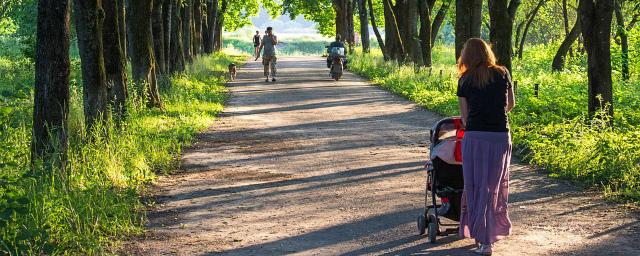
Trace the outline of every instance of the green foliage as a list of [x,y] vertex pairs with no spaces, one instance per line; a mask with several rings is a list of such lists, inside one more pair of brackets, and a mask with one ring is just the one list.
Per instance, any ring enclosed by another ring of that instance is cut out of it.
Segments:
[[238,29],[251,24],[251,17],[256,15],[259,10],[259,6],[258,0],[226,0],[229,1],[227,8],[228,8],[224,15],[224,20],[225,22],[224,27],[225,31],[235,31]]
[[[10,70],[0,74],[0,89],[4,93],[0,100],[0,198],[0,253],[10,253],[18,255],[61,254],[91,255],[113,253],[110,248],[115,248],[119,239],[142,232],[143,206],[140,197],[146,183],[154,179],[156,172],[166,173],[176,169],[182,146],[193,141],[195,133],[210,125],[223,106],[226,89],[221,85],[225,82],[224,73],[229,62],[241,62],[245,57],[232,57],[222,54],[197,58],[184,74],[175,75],[171,79],[171,86],[165,86],[161,91],[166,110],[146,109],[141,101],[129,100],[128,117],[117,125],[112,119],[96,129],[96,134],[86,134],[82,122],[82,102],[79,81],[79,63],[74,60],[72,79],[72,104],[70,112],[68,164],[66,170],[48,169],[38,166],[31,170],[29,158],[31,126],[32,92],[30,87],[22,88],[19,84],[33,84],[33,63],[27,59],[16,60],[0,59],[0,70]],[[106,137],[100,131],[109,131]]]
[[[640,147],[638,143],[640,139],[640,80],[636,74],[630,82],[622,82],[619,75],[614,76],[614,87],[615,127],[607,127],[604,122],[588,121],[587,114],[587,99],[586,56],[578,54],[567,61],[568,72],[550,73],[549,66],[557,48],[557,43],[546,46],[536,46],[528,48],[522,61],[515,60],[513,78],[518,81],[516,107],[510,115],[511,128],[516,148],[523,158],[551,172],[553,176],[569,178],[581,184],[601,187],[610,198],[640,201]],[[379,50],[365,56],[359,52],[350,57],[350,70],[370,78],[382,87],[446,116],[458,115],[457,97],[455,95],[457,80],[452,47],[437,45],[434,49],[434,64],[432,68],[421,68],[417,69],[410,65],[400,65],[390,62],[383,62]],[[534,86],[537,82],[540,86],[540,97],[534,97]]]
[[313,21],[317,23],[316,27],[320,34],[330,37],[334,37],[336,33],[335,26],[335,11],[333,8],[332,0],[319,0],[315,1],[307,0],[284,0],[282,5],[285,12],[289,14],[292,19],[302,14],[305,19]]

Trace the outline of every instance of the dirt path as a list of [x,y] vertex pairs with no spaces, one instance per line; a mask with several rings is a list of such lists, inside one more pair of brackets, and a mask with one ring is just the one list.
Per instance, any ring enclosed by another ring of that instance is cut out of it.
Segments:
[[[251,62],[239,71],[239,79],[229,85],[233,95],[222,118],[210,129],[199,136],[199,142],[184,151],[181,173],[161,178],[156,185],[157,204],[150,210],[147,237],[128,246],[133,254],[156,255],[362,255],[471,255],[472,241],[452,236],[441,238],[436,245],[426,244],[426,238],[417,235],[415,219],[423,206],[425,172],[422,168],[428,149],[428,128],[440,117],[407,101],[375,87],[348,73],[340,83],[330,81],[322,59],[292,57],[279,60],[279,82],[264,83],[259,62]],[[640,255],[640,217],[631,210],[604,202],[597,192],[583,192],[565,182],[550,179],[526,166],[512,165],[510,209],[513,223],[513,235],[497,244],[498,255]]]

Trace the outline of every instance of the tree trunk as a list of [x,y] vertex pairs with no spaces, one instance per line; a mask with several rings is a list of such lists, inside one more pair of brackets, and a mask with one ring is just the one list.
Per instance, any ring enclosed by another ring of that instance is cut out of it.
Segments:
[[369,8],[369,15],[371,20],[371,24],[375,35],[382,53],[383,54],[383,58],[385,61],[390,59],[389,58],[384,42],[377,26],[374,9],[373,7],[372,0],[367,0]]
[[101,0],[74,0],[74,19],[76,26],[78,45],[81,61],[83,92],[83,103],[85,120],[85,124],[88,132],[91,132],[97,123],[106,119],[107,109],[108,105],[106,79],[104,62],[103,33],[103,26],[104,14]]
[[193,61],[192,37],[192,28],[193,16],[192,18],[193,10],[193,0],[184,0],[184,5],[181,11],[182,12],[183,38],[182,37],[183,43],[185,60],[190,63]]
[[571,30],[568,35],[563,41],[560,46],[553,60],[552,65],[552,71],[560,71],[563,69],[567,53],[571,50],[571,47],[578,37],[579,37],[581,29],[580,26],[579,13],[575,24]]
[[118,14],[117,12],[118,20],[119,31],[120,41],[120,46],[122,50],[123,57],[125,60],[125,69],[126,71],[126,67],[128,58],[127,53],[128,53],[127,49],[128,41],[127,43],[127,38],[126,17],[125,19],[126,13],[126,8],[125,0],[116,0],[118,5]]
[[522,30],[522,29],[524,25],[528,19],[529,18],[524,18],[526,19],[522,21],[518,23],[517,22],[516,29],[516,33],[513,47],[515,47],[516,49],[515,51],[517,52],[517,47],[519,45],[520,37]]
[[202,29],[203,25],[202,18],[203,17],[202,12],[202,0],[194,0],[194,45],[194,55],[198,55],[202,53]]
[[165,39],[164,32],[165,30],[163,24],[163,2],[167,0],[154,0],[153,6],[152,21],[153,40],[154,50],[154,54],[156,61],[156,71],[160,74],[166,74],[167,70],[165,66],[165,57],[164,52],[165,46],[164,37]]
[[396,14],[395,6],[393,6],[391,0],[383,0],[385,23],[385,43],[388,55],[390,59],[397,61],[404,61],[407,51],[404,43],[401,36],[399,26],[398,17]]
[[617,27],[617,35],[620,39],[621,50],[622,72],[622,76],[625,81],[629,80],[630,76],[629,69],[629,54],[628,37],[626,29],[624,23],[624,19],[622,11],[622,4],[623,0],[615,0],[615,7],[614,7],[616,19]]
[[481,37],[482,15],[482,0],[456,0],[456,14],[455,35],[456,57],[456,61],[460,56],[460,54],[464,45],[469,38],[477,37]]
[[369,25],[368,21],[366,4],[365,0],[357,0],[359,17],[360,21],[360,31],[362,47],[364,53],[368,53],[370,50],[370,44]]
[[565,33],[565,36],[568,36],[570,32],[569,23],[568,11],[567,6],[567,0],[562,0],[562,10]]
[[102,1],[102,7],[104,11],[105,17],[103,24],[103,36],[104,58],[105,72],[107,88],[107,96],[113,112],[118,120],[122,119],[125,115],[127,94],[126,61],[123,50],[120,43],[121,34],[125,32],[120,30],[121,27],[119,23],[118,13],[120,9],[119,5],[120,1]]
[[131,58],[133,79],[138,87],[139,95],[145,98],[149,107],[153,107],[162,108],[158,87],[155,66],[155,62],[153,46],[152,19],[153,0],[129,0],[129,6],[130,8],[127,12],[128,25],[131,37]]
[[[431,47],[435,46],[435,41],[437,38],[438,33],[441,26],[448,12],[451,2],[451,0],[444,0],[438,12],[433,20],[431,30]],[[431,7],[430,10],[432,9]]]
[[540,0],[537,5],[532,12],[529,18],[526,22],[520,41],[520,44],[518,50],[518,59],[522,59],[524,47],[524,42],[525,44],[527,34],[531,24],[535,18],[540,8],[544,5],[547,0]]
[[512,43],[512,37],[513,25],[518,6],[519,6],[520,2],[519,0],[490,0],[489,3],[490,27],[490,40],[492,44],[492,47],[497,59],[498,64],[506,67],[511,73],[512,67],[512,61],[511,59],[513,54]]
[[224,31],[224,15],[226,12],[228,4],[228,0],[222,0],[220,9],[217,13],[217,14],[214,37],[214,51],[217,52],[221,50],[223,46],[222,35],[223,29]]
[[353,53],[355,48],[355,29],[353,15],[354,17],[354,4],[353,0],[343,0],[346,1],[347,7],[347,11],[346,15],[347,21],[347,41],[349,49],[349,53]]
[[342,40],[348,42],[349,33],[348,20],[348,14],[347,16],[348,11],[347,2],[350,0],[332,0],[334,10],[336,14],[335,18],[336,34],[341,36]]
[[614,6],[613,0],[599,0],[595,2],[592,0],[580,0],[579,9],[579,17],[581,24],[582,33],[584,36],[584,46],[588,56],[588,73],[589,93],[588,110],[591,116],[595,116],[596,111],[608,108],[608,113],[609,117],[613,117],[613,99],[611,69],[610,36],[611,32],[611,24]]
[[[571,32],[571,30],[569,26],[569,21],[567,4],[567,0],[562,0],[562,5],[563,19],[565,31],[565,38],[568,37]],[[571,56],[573,55],[572,52],[571,48],[569,46],[569,55]]]
[[171,72],[171,34],[174,33],[175,28],[172,28],[172,21],[174,5],[173,2],[175,0],[162,0],[163,16],[163,28],[164,42],[164,46],[163,53],[164,51],[165,68],[165,72]]
[[419,4],[418,10],[420,18],[420,33],[419,35],[422,54],[422,64],[427,67],[432,67],[432,51],[431,53],[432,45],[432,32],[431,19],[430,15],[431,11],[431,3],[436,2],[431,0],[429,4],[425,1],[420,1]]
[[[40,160],[63,169],[65,165],[68,142],[67,138],[69,105],[69,87],[70,61],[69,57],[70,35],[69,25],[71,4],[69,0],[39,0],[37,10],[37,27],[35,65],[35,82],[31,154],[32,166]],[[51,47],[51,42],[56,42],[55,47]]]
[[218,9],[218,0],[207,0],[207,7],[206,28],[203,36],[204,52],[208,54],[213,53],[214,47],[214,42],[216,22],[217,15]]
[[[396,15],[399,31],[406,50],[406,55],[404,60],[410,61],[419,66],[423,65],[423,56],[420,44],[418,25],[419,20],[418,5],[418,0],[407,0],[403,1],[396,1],[395,10],[397,10]],[[427,38],[430,40],[430,32]],[[429,22],[427,26],[431,26]]]
[[184,52],[182,42],[182,21],[180,13],[181,0],[171,0],[173,7],[172,6],[171,26],[172,30],[170,42],[170,72],[174,73],[183,71],[185,68]]

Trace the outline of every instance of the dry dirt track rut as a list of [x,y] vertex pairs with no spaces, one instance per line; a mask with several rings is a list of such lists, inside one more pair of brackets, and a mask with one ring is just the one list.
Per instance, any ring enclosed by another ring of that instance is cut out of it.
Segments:
[[[131,243],[130,253],[148,255],[401,255],[471,255],[472,241],[452,236],[441,238],[436,245],[427,244],[425,238],[417,235],[415,218],[423,206],[425,174],[422,168],[428,151],[428,129],[440,117],[348,73],[340,82],[330,82],[323,59],[310,57],[287,57],[279,59],[279,82],[265,84],[259,62],[251,62],[239,70],[238,80],[229,84],[232,95],[222,117],[211,128],[200,135],[196,144],[184,151],[181,171],[177,174],[160,178],[155,187],[157,203],[149,212],[148,231],[143,239]],[[583,192],[565,182],[550,179],[526,166],[512,165],[510,207],[514,235],[497,244],[498,255],[640,255],[640,222],[637,214],[630,210],[604,202],[596,192]]]

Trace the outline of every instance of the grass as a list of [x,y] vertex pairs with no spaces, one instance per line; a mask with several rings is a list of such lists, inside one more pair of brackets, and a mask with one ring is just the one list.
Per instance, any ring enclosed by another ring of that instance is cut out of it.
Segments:
[[[516,107],[510,115],[511,128],[517,151],[523,158],[531,163],[550,171],[551,176],[568,178],[581,185],[599,187],[610,199],[626,201],[640,202],[640,127],[640,79],[637,74],[640,69],[640,65],[633,63],[631,68],[634,75],[630,81],[623,82],[619,78],[620,74],[614,71],[614,87],[615,127],[609,127],[601,122],[590,121],[587,117],[587,97],[586,56],[580,54],[570,59],[566,71],[554,73],[550,72],[550,64],[558,45],[552,44],[548,46],[532,46],[526,51],[523,60],[514,60],[513,78],[518,82]],[[457,84],[453,47],[439,45],[434,48],[434,64],[432,68],[416,68],[410,65],[401,65],[391,62],[383,62],[379,50],[367,55],[358,52],[350,57],[350,70],[369,78],[381,87],[412,100],[420,105],[446,116],[458,115],[457,97],[455,95]],[[534,97],[534,84],[539,84],[540,96]]]
[[186,72],[170,77],[171,85],[162,86],[161,94],[165,104],[165,110],[146,109],[136,99],[128,102],[128,116],[119,127],[111,120],[98,129],[108,129],[109,136],[90,136],[84,132],[79,67],[78,61],[73,61],[72,87],[69,132],[70,136],[68,166],[66,170],[29,170],[29,149],[31,126],[33,64],[30,60],[13,57],[0,57],[0,127],[0,185],[0,254],[33,255],[43,254],[62,255],[89,255],[114,253],[119,241],[129,236],[141,233],[144,218],[141,194],[146,184],[154,179],[156,174],[169,172],[176,168],[182,147],[192,142],[196,133],[209,126],[221,110],[226,99],[223,74],[230,62],[241,63],[245,56],[232,57],[223,53],[196,59]]

